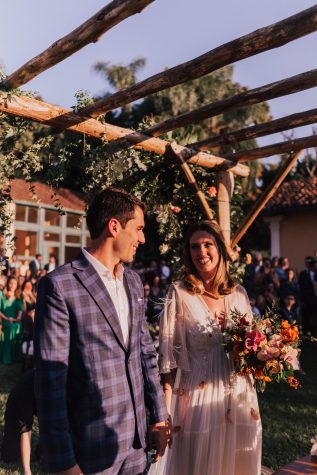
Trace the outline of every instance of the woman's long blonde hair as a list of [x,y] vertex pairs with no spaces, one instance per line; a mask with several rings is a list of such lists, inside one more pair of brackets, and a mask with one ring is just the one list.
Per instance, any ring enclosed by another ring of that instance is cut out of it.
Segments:
[[235,283],[229,274],[228,265],[231,258],[221,230],[218,224],[214,221],[209,221],[205,220],[189,225],[186,234],[184,244],[184,266],[182,274],[182,279],[185,285],[190,292],[196,294],[203,294],[206,290],[197,270],[191,259],[190,246],[190,242],[191,238],[195,232],[202,231],[206,232],[215,238],[216,243],[219,255],[219,260],[214,279],[213,280],[211,292],[216,297],[229,294],[234,290]]

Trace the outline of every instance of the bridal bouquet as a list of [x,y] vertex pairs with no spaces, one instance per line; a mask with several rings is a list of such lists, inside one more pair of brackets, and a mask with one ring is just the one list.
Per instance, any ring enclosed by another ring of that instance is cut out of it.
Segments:
[[277,307],[273,305],[272,308],[267,308],[263,318],[256,317],[250,322],[247,316],[234,309],[226,320],[225,329],[223,333],[224,345],[225,350],[233,360],[234,368],[239,375],[252,375],[254,380],[254,386],[258,392],[264,392],[267,383],[284,381],[288,383],[291,388],[298,389],[301,383],[294,377],[294,371],[299,369],[298,357],[300,352],[298,327],[294,324],[290,324],[287,320],[282,320],[277,311]]

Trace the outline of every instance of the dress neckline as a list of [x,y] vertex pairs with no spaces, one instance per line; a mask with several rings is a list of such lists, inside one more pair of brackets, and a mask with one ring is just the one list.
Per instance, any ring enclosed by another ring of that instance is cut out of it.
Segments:
[[[210,315],[212,315],[214,320],[217,314],[210,309],[207,304],[203,298],[204,297],[200,294],[196,294],[199,299],[202,303],[203,305]],[[223,298],[224,304],[224,309],[226,315],[227,313],[227,297],[226,294]]]

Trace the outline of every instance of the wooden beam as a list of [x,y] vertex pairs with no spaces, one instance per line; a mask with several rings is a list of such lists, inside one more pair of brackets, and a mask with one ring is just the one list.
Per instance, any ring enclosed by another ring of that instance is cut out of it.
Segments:
[[213,147],[234,144],[243,141],[280,132],[294,128],[312,124],[317,122],[317,108],[308,111],[297,113],[265,123],[248,127],[238,130],[225,133],[211,137],[201,141],[189,144],[186,146],[202,151],[208,150]]
[[231,200],[233,192],[234,186],[234,177],[232,173],[228,171],[224,172],[217,173],[217,198],[218,220],[220,226],[225,239],[227,245],[230,246],[231,224]]
[[222,45],[190,61],[186,62],[150,77],[137,84],[115,93],[109,97],[99,100],[94,104],[83,109],[83,113],[95,117],[117,108],[153,93],[164,90],[181,83],[198,78],[227,65],[262,52],[282,46],[290,42],[317,30],[317,5],[302,11],[283,20],[260,29]]
[[181,172],[191,191],[196,197],[199,205],[206,218],[210,220],[214,220],[214,214],[210,208],[208,203],[195,178],[186,160],[186,156],[184,153],[183,147],[174,142],[169,145],[169,149],[165,155],[168,156],[174,160],[178,166]]
[[[124,141],[134,147],[139,149],[143,149],[161,155],[165,155],[168,150],[169,142],[159,139],[155,139],[144,134],[132,130],[119,127],[107,123],[103,124],[95,119],[79,117],[71,110],[65,109],[31,98],[24,96],[10,96],[10,98],[4,93],[0,93],[0,112],[3,112],[64,130],[70,130],[79,133],[98,138],[104,138],[109,141],[116,140]],[[197,152],[185,147],[181,147],[189,163],[201,166],[215,170],[223,170],[230,169],[235,175],[244,176],[249,176],[249,168],[243,165],[234,163],[220,157],[202,152]]]
[[103,34],[125,19],[141,11],[154,0],[114,0],[93,16],[70,33],[56,41],[47,49],[26,63],[16,71],[6,78],[5,83],[8,87],[16,88],[26,83],[36,76],[70,56],[88,44],[96,42],[100,39]]
[[259,148],[252,149],[234,153],[226,154],[225,157],[230,160],[238,162],[243,162],[285,153],[295,152],[299,150],[317,146],[317,135],[310,136],[278,143]]
[[276,175],[267,188],[262,194],[252,207],[250,211],[244,220],[241,224],[233,237],[231,244],[232,248],[238,243],[243,236],[259,214],[266,204],[276,191],[285,178],[288,174],[301,154],[303,150],[299,150],[296,154],[290,156],[284,163]]
[[166,120],[152,126],[145,131],[148,135],[157,136],[167,132],[223,113],[229,110],[259,103],[268,100],[298,92],[317,86],[317,68],[310,71],[285,79],[256,88],[247,91],[222,100],[211,103],[191,111]]

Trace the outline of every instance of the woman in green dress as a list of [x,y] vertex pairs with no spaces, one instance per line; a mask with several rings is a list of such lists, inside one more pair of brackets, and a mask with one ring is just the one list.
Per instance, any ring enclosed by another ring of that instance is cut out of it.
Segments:
[[21,327],[22,305],[22,300],[17,297],[17,281],[15,277],[9,277],[7,283],[6,288],[0,296],[0,317],[2,321],[1,350],[1,357],[3,364],[7,365],[15,361],[21,360],[22,348],[22,332]]

